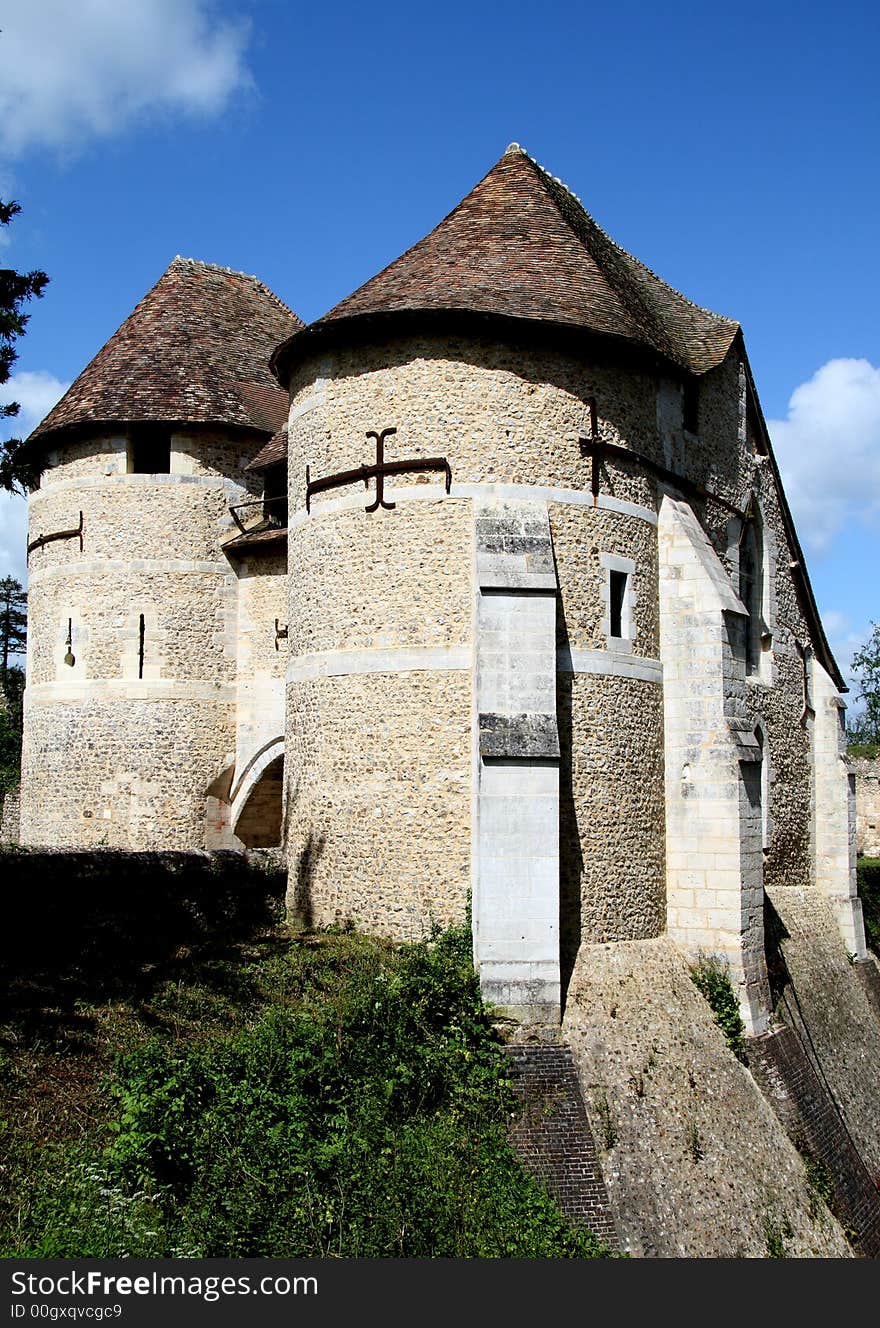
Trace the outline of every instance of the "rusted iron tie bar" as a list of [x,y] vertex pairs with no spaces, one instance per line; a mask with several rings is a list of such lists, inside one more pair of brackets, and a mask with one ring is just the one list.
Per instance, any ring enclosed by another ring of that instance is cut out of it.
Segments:
[[83,514],[80,510],[79,517],[79,524],[77,528],[69,530],[65,530],[39,536],[27,545],[27,560],[34,550],[54,541],[78,537],[80,552],[83,552]]
[[599,438],[594,423],[592,437],[580,436],[579,441],[582,454],[592,459],[591,489],[595,507],[599,494],[599,481],[603,459],[608,456],[639,464],[651,473],[675,487],[703,499],[709,499],[741,519],[745,519],[744,511],[719,495],[663,466],[642,454],[619,445],[607,442]]
[[384,499],[384,475],[398,474],[416,471],[441,470],[445,472],[445,490],[448,495],[451,489],[451,466],[445,457],[420,458],[387,462],[384,457],[384,439],[398,432],[395,427],[380,431],[367,431],[366,436],[376,440],[376,462],[368,466],[361,466],[312,481],[310,474],[310,467],[306,466],[306,511],[310,512],[311,497],[317,493],[361,481],[367,489],[370,479],[376,479],[375,500],[364,508],[367,513],[374,512],[380,507],[390,511],[397,505]]

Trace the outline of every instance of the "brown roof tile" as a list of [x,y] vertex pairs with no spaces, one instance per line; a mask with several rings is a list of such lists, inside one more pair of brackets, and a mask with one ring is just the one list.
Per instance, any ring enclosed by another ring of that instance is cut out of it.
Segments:
[[284,381],[285,363],[321,331],[340,321],[371,315],[433,310],[461,311],[510,317],[579,328],[623,338],[649,347],[688,370],[701,374],[725,358],[739,324],[694,305],[612,241],[591,218],[573,194],[514,144],[464,200],[431,233],[304,331],[292,335],[273,357],[272,366]]
[[288,531],[286,527],[270,527],[262,529],[248,530],[226,542],[223,546],[224,551],[234,551],[248,549],[260,550],[287,540]]
[[286,423],[289,407],[289,394],[279,387],[274,382],[270,385],[256,382],[239,381],[232,384],[249,410],[252,422],[267,432],[273,433]]
[[30,437],[37,441],[57,430],[76,425],[136,421],[157,421],[231,425],[267,432],[275,431],[286,413],[287,399],[269,373],[268,360],[274,346],[302,325],[301,320],[255,277],[178,256],[112,337],[106,343]]
[[266,469],[272,465],[282,462],[286,459],[288,448],[288,428],[286,422],[283,427],[266,443],[246,468],[249,471],[257,471]]

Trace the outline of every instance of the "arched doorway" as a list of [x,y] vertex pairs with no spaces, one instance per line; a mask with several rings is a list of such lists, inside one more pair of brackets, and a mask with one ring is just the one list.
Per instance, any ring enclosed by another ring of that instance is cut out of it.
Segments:
[[257,772],[255,777],[242,792],[245,796],[234,799],[238,809],[233,809],[233,829],[236,836],[247,848],[268,848],[280,846],[283,810],[284,752],[273,757]]

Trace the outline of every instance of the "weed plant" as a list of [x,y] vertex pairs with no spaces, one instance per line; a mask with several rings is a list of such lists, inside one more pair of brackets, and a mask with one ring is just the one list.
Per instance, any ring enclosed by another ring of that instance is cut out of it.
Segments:
[[715,1020],[724,1034],[728,1046],[740,1060],[745,1060],[744,1025],[740,1015],[739,1004],[724,962],[713,956],[701,958],[690,970],[692,980],[711,1008]]
[[[505,1054],[479,996],[468,932],[452,930],[419,944],[398,947],[349,933],[266,937],[257,950],[191,964],[156,988],[149,1001],[80,1011],[92,1028],[78,1054],[98,1061],[102,1072],[81,1093],[81,1108],[54,1139],[7,1114],[8,1142],[18,1143],[0,1209],[6,1225],[1,1254],[46,1257],[597,1257],[608,1253],[588,1231],[571,1227],[541,1185],[523,1170],[506,1137],[517,1104]],[[18,1068],[1,1083],[8,1114],[16,1092],[24,1104],[45,1074],[46,1048],[15,1052]],[[49,1058],[69,1069],[70,1046],[48,1049]]]

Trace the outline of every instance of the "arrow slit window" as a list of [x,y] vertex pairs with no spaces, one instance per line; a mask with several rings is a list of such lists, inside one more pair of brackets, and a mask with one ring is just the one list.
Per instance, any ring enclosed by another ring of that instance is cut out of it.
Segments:
[[763,602],[763,568],[762,543],[758,525],[753,517],[744,523],[739,553],[739,596],[748,615],[745,627],[745,661],[747,674],[753,676],[760,672],[762,637],[764,629],[762,612]]

